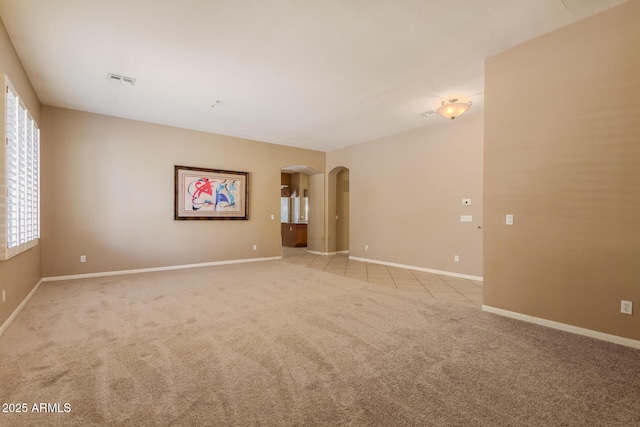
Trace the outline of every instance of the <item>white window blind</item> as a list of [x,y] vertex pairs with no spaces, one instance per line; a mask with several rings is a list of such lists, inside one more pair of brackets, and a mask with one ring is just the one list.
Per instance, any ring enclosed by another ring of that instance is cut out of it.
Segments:
[[4,155],[2,161],[5,170],[4,179],[0,179],[3,188],[0,198],[4,198],[1,204],[4,209],[4,219],[1,233],[3,246],[0,250],[0,259],[7,259],[36,245],[39,238],[40,209],[39,196],[39,153],[40,133],[36,123],[22,103],[5,75],[4,126],[5,140]]

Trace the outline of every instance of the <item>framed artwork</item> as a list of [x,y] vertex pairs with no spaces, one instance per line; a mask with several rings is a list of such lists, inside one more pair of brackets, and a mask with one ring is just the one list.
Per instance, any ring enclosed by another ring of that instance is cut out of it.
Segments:
[[248,220],[248,201],[249,197],[248,172],[240,172],[182,166],[174,166],[175,184],[174,220]]

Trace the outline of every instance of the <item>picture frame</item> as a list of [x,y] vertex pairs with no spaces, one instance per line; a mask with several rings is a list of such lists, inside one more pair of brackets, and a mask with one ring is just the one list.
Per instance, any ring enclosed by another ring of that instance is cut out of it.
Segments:
[[249,190],[249,172],[242,172],[174,165],[175,188],[174,205],[174,220],[248,220]]

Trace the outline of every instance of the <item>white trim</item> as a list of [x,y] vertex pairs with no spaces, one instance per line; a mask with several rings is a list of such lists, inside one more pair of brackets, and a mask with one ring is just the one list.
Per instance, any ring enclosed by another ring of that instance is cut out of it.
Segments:
[[311,250],[307,250],[306,252],[311,254],[323,256],[333,256],[337,254],[348,254],[349,252],[349,250],[340,251],[326,252],[315,251]]
[[640,349],[640,341],[583,328],[558,322],[510,311],[485,305],[482,305],[482,310],[486,312],[495,314],[547,327],[567,332],[585,336],[613,343],[633,348]]
[[253,258],[210,262],[193,264],[179,265],[160,267],[113,271],[82,274],[63,276],[47,277],[42,279],[43,282],[88,278],[108,276],[118,275],[133,274],[163,271],[183,269],[234,264],[263,261],[278,260],[282,258],[281,256],[274,256],[276,257]]
[[438,270],[408,265],[388,262],[358,257],[349,256],[349,260],[352,260],[364,262],[389,266],[406,269],[424,272],[460,278],[477,281],[483,281],[483,277],[459,273]]
[[18,306],[2,325],[0,327],[0,337],[2,335],[25,306],[39,288],[43,281],[42,278],[34,287]]
[[317,255],[326,256],[336,255],[336,252],[321,252],[317,251],[307,250],[307,252],[313,254]]

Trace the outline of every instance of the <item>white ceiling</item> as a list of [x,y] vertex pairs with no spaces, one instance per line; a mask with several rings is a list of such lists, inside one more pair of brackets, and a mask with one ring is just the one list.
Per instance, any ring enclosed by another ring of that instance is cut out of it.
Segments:
[[[442,100],[455,97],[475,104],[464,116],[482,114],[485,59],[510,47],[619,4],[624,0],[189,0],[0,0],[0,15],[42,104],[275,143],[326,151],[446,120],[440,116],[423,117],[418,114],[437,108]],[[137,78],[134,87],[108,81],[109,72]]]

